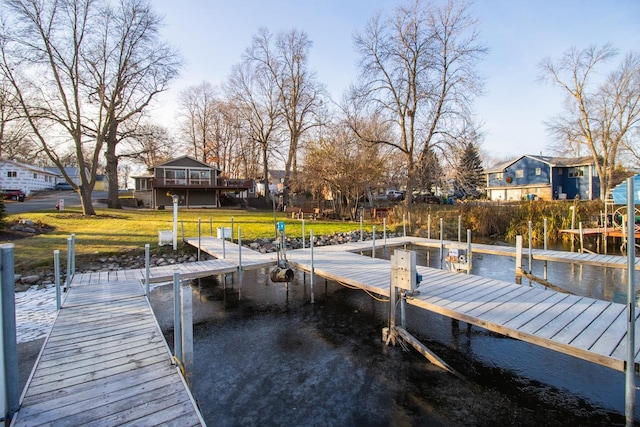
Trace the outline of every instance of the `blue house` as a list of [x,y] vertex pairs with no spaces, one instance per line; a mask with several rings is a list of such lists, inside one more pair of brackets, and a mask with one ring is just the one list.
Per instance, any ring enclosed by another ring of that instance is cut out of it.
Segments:
[[491,200],[520,200],[534,197],[538,199],[550,200],[555,199],[571,199],[578,198],[584,200],[598,199],[600,192],[600,182],[593,159],[589,156],[576,158],[568,158],[528,155],[524,155],[518,158],[498,164],[485,170],[487,183],[487,197]]

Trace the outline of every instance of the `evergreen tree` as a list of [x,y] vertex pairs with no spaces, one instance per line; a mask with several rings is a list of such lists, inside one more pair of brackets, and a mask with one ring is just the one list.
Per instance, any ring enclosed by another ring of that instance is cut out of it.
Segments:
[[454,183],[457,196],[464,197],[478,197],[485,187],[485,177],[479,153],[478,148],[475,144],[469,142],[465,147],[457,165]]

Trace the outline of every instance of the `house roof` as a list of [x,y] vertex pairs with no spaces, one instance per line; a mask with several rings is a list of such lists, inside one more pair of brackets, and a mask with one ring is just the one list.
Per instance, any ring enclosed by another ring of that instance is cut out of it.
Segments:
[[60,176],[60,173],[56,170],[51,172],[49,169],[23,163],[18,162],[11,160],[0,160],[0,162],[13,165],[20,168],[35,172],[51,175]]
[[525,157],[526,157],[545,163],[553,167],[569,167],[584,166],[593,164],[593,158],[589,156],[570,158],[529,155],[523,155],[514,159],[497,164],[485,170],[485,173],[497,173],[502,172],[510,166]]
[[[614,205],[626,205],[628,200],[627,195],[627,181],[625,180],[611,190],[611,194],[613,201]],[[640,174],[638,174],[633,177],[634,200],[634,204],[640,204]]]
[[184,155],[159,164],[154,165],[149,169],[154,169],[159,167],[174,166],[178,165],[184,167],[184,164],[180,164],[185,160],[189,162],[196,163],[200,167],[212,169],[218,169],[206,163],[187,155]]

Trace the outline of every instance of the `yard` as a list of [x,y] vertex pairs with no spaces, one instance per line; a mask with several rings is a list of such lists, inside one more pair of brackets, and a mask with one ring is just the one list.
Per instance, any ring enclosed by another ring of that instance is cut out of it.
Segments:
[[[53,229],[44,233],[22,239],[12,240],[15,246],[15,271],[21,275],[53,268],[53,251],[57,249],[61,251],[61,259],[66,255],[67,238],[75,234],[78,262],[126,252],[143,252],[145,243],[149,243],[152,253],[166,253],[171,247],[158,247],[158,231],[163,230],[173,230],[173,214],[171,210],[119,210],[97,209],[97,217],[83,217],[79,209],[69,208],[63,212],[47,211],[8,215],[7,222],[12,223],[21,219],[28,219],[37,224],[43,224]],[[270,211],[217,210],[206,209],[179,210],[178,219],[179,248],[188,251],[181,242],[182,229],[186,237],[197,237],[199,223],[202,236],[217,235],[217,227],[230,227],[233,218],[234,237],[237,241],[238,229],[242,229],[243,242],[247,242],[260,238],[275,237],[274,213]],[[353,222],[321,220],[308,221],[304,222],[306,236],[312,230],[316,236],[341,232],[359,230],[359,223]],[[302,220],[292,219],[285,213],[277,212],[276,220],[285,222],[287,236],[302,237]],[[371,224],[365,224],[365,230],[371,230]],[[2,240],[7,241],[7,235]]]

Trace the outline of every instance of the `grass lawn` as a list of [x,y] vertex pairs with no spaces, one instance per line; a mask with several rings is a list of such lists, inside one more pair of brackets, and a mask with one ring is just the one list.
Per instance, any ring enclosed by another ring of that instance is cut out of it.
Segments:
[[[7,215],[7,221],[27,219],[55,227],[53,232],[13,241],[15,245],[15,273],[26,274],[40,270],[53,268],[53,250],[60,250],[62,262],[66,257],[67,238],[75,232],[76,252],[79,261],[119,254],[123,252],[144,253],[144,244],[149,243],[152,253],[166,253],[171,247],[158,247],[158,230],[173,230],[173,210],[122,210],[96,209],[97,217],[82,217],[80,208],[67,208],[64,212],[52,211],[44,211],[21,214]],[[179,250],[189,251],[181,242],[182,228],[186,237],[198,237],[198,222],[200,218],[202,236],[217,235],[217,227],[231,227],[231,219],[233,218],[234,237],[237,241],[238,228],[241,228],[243,242],[248,242],[260,238],[275,238],[274,215],[272,211],[258,211],[195,209],[179,210],[178,221]],[[308,235],[311,229],[316,236],[348,231],[359,230],[359,222],[354,222],[319,220],[315,221],[305,220],[305,234]],[[276,220],[285,222],[287,236],[298,237],[302,236],[302,221],[288,217],[283,213],[276,213]],[[370,231],[373,224],[365,224],[364,229]],[[379,224],[377,230],[382,228]]]

